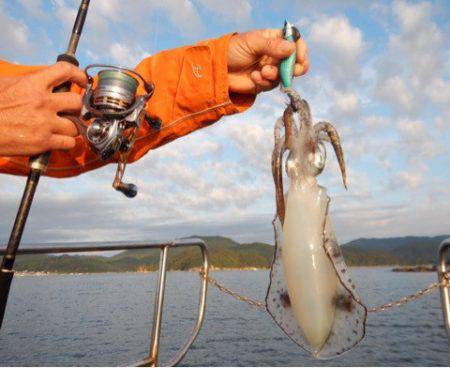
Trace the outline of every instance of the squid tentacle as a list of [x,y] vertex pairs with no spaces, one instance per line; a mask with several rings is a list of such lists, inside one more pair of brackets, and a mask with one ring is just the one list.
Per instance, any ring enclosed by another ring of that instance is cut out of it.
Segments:
[[294,112],[293,108],[290,104],[285,110],[283,114],[282,122],[283,122],[285,130],[285,140],[286,148],[290,150],[294,149],[294,143],[293,138],[297,136],[298,134],[298,129],[295,123],[294,116]]
[[331,123],[324,121],[322,121],[315,124],[314,127],[317,137],[321,132],[325,132],[329,138],[331,144],[335,152],[340,168],[342,176],[344,187],[348,190],[346,171],[346,167],[345,163],[343,150],[340,142],[340,138],[338,133],[335,127]]
[[302,127],[304,127],[308,128],[312,127],[312,117],[309,105],[307,101],[303,99],[301,101],[301,107],[298,111],[300,122]]

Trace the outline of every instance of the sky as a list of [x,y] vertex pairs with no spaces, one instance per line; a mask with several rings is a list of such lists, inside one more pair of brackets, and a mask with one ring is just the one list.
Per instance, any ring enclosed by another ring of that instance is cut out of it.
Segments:
[[[157,1],[143,0],[91,0],[90,12],[77,52],[81,67],[98,62],[132,67],[144,58],[161,51],[229,33],[264,28],[281,28],[286,17],[298,26],[309,47],[310,69],[307,75],[296,79],[294,86],[310,103],[314,121],[327,120],[333,123],[340,133],[348,170],[349,191],[343,188],[336,161],[330,148],[325,172],[319,177],[319,183],[327,188],[331,201],[331,219],[340,243],[361,237],[376,237],[450,234],[450,1],[340,1],[172,0]],[[215,124],[150,152],[138,162],[127,167],[126,178],[139,186],[138,196],[130,200],[110,187],[116,170],[114,164],[70,179],[41,179],[23,238],[24,243],[133,240],[137,241],[164,240],[193,235],[224,235],[241,242],[262,241],[273,243],[272,219],[275,212],[274,188],[271,174],[270,157],[273,146],[273,125],[286,106],[286,98],[277,89],[260,95],[251,109],[241,114],[225,117]],[[0,59],[25,64],[51,64],[66,47],[78,5],[76,0],[0,0]],[[0,175],[0,243],[7,242],[25,182],[25,178]]]

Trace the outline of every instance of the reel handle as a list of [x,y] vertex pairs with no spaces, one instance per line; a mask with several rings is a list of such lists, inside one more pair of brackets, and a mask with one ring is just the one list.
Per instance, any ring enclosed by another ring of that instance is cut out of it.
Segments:
[[131,198],[135,197],[137,195],[138,189],[136,185],[132,183],[127,183],[121,182],[113,187],[118,191],[122,192],[126,197]]

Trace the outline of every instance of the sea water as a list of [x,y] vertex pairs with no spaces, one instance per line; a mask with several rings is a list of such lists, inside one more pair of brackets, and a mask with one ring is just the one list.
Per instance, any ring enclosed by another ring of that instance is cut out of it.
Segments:
[[[14,279],[5,319],[0,335],[0,365],[17,366],[99,365],[104,366],[130,364],[145,357],[148,351],[156,273],[112,273],[83,275],[23,276]],[[450,344],[443,327],[438,292],[434,293],[400,308],[369,315],[365,339],[354,349],[340,358],[324,361],[314,360],[289,339],[263,311],[236,300],[210,286],[205,322],[199,336],[181,364],[191,366],[406,366],[447,366],[450,362]],[[161,344],[161,364],[168,360],[182,344],[194,325],[197,310],[199,277],[195,272],[169,272]],[[394,273],[388,268],[350,268],[362,298],[369,306],[383,303],[414,292],[436,280],[436,273]],[[255,271],[230,271],[212,272],[213,276],[232,289],[259,300],[264,299],[269,276],[268,270]]]

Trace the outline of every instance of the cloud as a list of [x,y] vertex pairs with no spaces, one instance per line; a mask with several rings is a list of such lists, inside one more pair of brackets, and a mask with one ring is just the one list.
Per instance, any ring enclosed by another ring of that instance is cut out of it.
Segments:
[[14,59],[23,54],[30,54],[33,49],[32,45],[30,42],[30,33],[28,27],[24,22],[9,15],[5,8],[3,1],[0,1],[0,42],[2,50],[2,57]]
[[351,92],[347,93],[340,92],[338,89],[334,91],[333,105],[330,112],[333,116],[337,116],[339,120],[343,120],[348,118],[355,119],[359,115],[360,111],[360,100],[357,94]]
[[410,171],[402,171],[395,175],[392,179],[391,184],[391,188],[400,189],[405,189],[414,190],[419,188],[423,181],[423,168],[422,170]]
[[409,111],[413,110],[416,105],[415,102],[417,100],[413,94],[413,92],[407,84],[407,82],[398,75],[394,75],[386,78],[381,82],[379,88],[377,92],[378,96],[387,102],[391,102],[395,110],[400,112]]
[[443,78],[445,65],[444,60],[445,53],[443,53],[444,39],[442,32],[432,18],[432,6],[429,2],[411,3],[404,1],[393,1],[392,10],[399,29],[395,33],[389,34],[389,45],[387,54],[378,63],[378,80],[375,95],[391,106],[397,114],[405,113],[411,116],[417,116],[428,102],[445,103],[449,102],[448,84]]
[[327,64],[335,80],[339,83],[347,85],[353,78],[359,78],[359,61],[366,47],[363,37],[362,31],[357,27],[351,25],[349,19],[345,16],[338,15],[334,16],[321,16],[316,20],[312,24],[309,31],[308,40],[311,44],[310,50],[322,53],[327,60]]
[[400,135],[399,144],[398,148],[400,149],[403,154],[407,155],[412,162],[422,161],[436,156],[441,153],[443,149],[438,141],[431,135],[430,130],[426,128],[422,122],[416,120],[404,119],[400,119],[396,125]]
[[143,0],[135,0],[128,2],[120,1],[120,20],[125,23],[133,24],[133,30],[135,34],[144,37],[148,36],[149,32],[153,33],[158,25],[159,31],[163,34],[172,34],[176,33],[177,36],[186,39],[194,39],[200,35],[204,29],[204,25],[196,7],[192,1],[188,0],[167,0],[158,2]]
[[25,11],[33,17],[43,19],[48,18],[48,16],[43,9],[43,0],[19,0],[20,5],[25,9]]
[[151,55],[142,49],[140,45],[137,45],[134,49],[127,45],[117,42],[110,44],[109,51],[110,56],[112,59],[114,64],[119,66],[130,67],[137,65],[141,60]]
[[[100,0],[91,2],[82,41],[86,55],[93,61],[99,61],[111,63],[118,63],[123,66],[133,67],[144,57],[156,51],[158,37],[165,37],[176,32],[180,35],[189,38],[197,37],[201,34],[203,27],[202,21],[193,3],[187,0],[169,0],[161,2],[151,2],[144,0],[136,0],[129,2],[114,0]],[[78,5],[66,0],[54,0],[53,7],[56,17],[62,25],[65,33],[69,33],[75,19]],[[159,22],[160,17],[165,22]]]
[[[296,79],[295,86],[310,103],[314,121],[328,120],[338,128],[345,153],[350,187],[348,192],[343,189],[337,162],[329,145],[326,171],[318,178],[332,199],[332,221],[339,239],[343,242],[358,237],[446,233],[450,227],[449,179],[445,171],[449,159],[448,140],[450,130],[448,40],[444,37],[446,26],[440,24],[435,3],[397,1],[369,6],[374,18],[367,22],[367,4],[359,1],[297,1],[272,3],[238,0],[234,2],[169,0],[160,2],[146,1],[95,0],[91,2],[91,9],[80,45],[80,59],[131,66],[149,53],[200,40],[233,25],[250,29],[279,24],[280,14],[302,14],[301,31],[309,45],[311,69],[307,76]],[[116,166],[111,165],[69,180],[42,179],[24,236],[24,242],[116,240],[160,240],[195,234],[224,235],[243,241],[273,241],[271,222],[274,211],[274,190],[269,160],[273,146],[273,125],[284,109],[287,99],[280,91],[259,95],[253,107],[245,113],[224,118],[221,122],[150,152],[138,162],[128,166],[125,177],[139,186],[139,196],[131,201],[110,188]],[[51,41],[63,45],[75,19],[78,2],[66,0],[10,2],[6,5],[0,0],[2,28],[2,51],[6,57],[24,57],[39,34],[51,34]],[[2,217],[0,224],[0,242],[7,240],[26,179],[3,175],[0,184],[0,206]],[[13,29],[19,29],[25,35],[22,49],[11,44]],[[42,9],[59,21],[51,25],[39,14]],[[42,59],[26,57],[30,64]],[[48,58],[48,49],[43,47],[42,55]],[[265,14],[263,22],[259,20],[259,14]]]
[[252,7],[248,0],[229,0],[225,1],[221,0],[197,0],[196,2],[198,6],[206,9],[216,15],[222,17],[222,21],[233,23],[242,23],[249,22],[251,17],[252,11]]
[[384,116],[376,115],[367,115],[369,116],[365,116],[362,120],[362,122],[368,130],[377,130],[381,128],[384,128],[388,126],[390,122],[388,117]]

